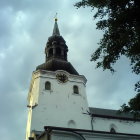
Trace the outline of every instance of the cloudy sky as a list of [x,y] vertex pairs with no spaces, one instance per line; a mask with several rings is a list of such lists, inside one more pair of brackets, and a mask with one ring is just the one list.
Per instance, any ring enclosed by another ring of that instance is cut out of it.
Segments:
[[23,140],[25,137],[25,133],[27,114],[26,102],[32,72],[37,66],[45,61],[44,49],[48,38],[52,33],[54,22],[54,16],[57,11],[58,15],[58,23],[61,35],[63,36],[66,41],[69,48],[68,58],[69,60],[81,75],[85,75],[88,81],[87,84],[87,94],[89,106],[102,108],[117,109],[135,95],[133,90],[135,81],[137,81],[138,77],[131,73],[131,71],[128,60],[123,57],[115,66],[117,72],[113,75],[108,71],[103,72],[102,69],[95,69],[95,63],[89,61],[92,53],[98,46],[97,44],[102,36],[102,32],[97,30],[96,29],[96,21],[92,19],[93,13],[90,8],[82,8],[77,10],[73,5],[77,0],[0,0],[0,114],[0,131],[1,139],[9,140]]

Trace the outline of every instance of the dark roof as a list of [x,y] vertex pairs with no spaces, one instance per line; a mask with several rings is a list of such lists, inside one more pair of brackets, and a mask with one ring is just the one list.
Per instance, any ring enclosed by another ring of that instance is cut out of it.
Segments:
[[99,108],[95,108],[89,107],[90,113],[91,113],[93,117],[98,117],[107,118],[116,119],[129,120],[136,121],[140,121],[140,119],[135,119],[133,114],[129,113],[121,113],[117,110],[105,109]]
[[[84,136],[81,134],[84,132],[91,133],[92,135],[99,134],[107,134],[109,137],[109,135],[113,136],[111,135],[116,136],[124,136],[133,138],[134,137],[138,137],[139,139],[140,135],[138,134],[124,133],[113,133],[113,134],[109,132],[105,131],[88,130],[82,129],[67,128],[61,127],[48,126],[44,126],[45,131],[40,132],[36,131],[33,131],[33,132],[35,135],[37,140],[38,140],[45,134],[51,134],[49,135],[53,134],[49,132],[52,132],[54,129],[54,131],[58,130],[59,131],[66,132],[70,132],[76,134],[80,134],[80,136]],[[32,139],[30,136],[30,140],[33,140],[33,136]]]
[[[90,130],[83,129],[69,128],[60,127],[48,126],[44,126],[45,131],[52,130],[68,131],[73,132],[88,132],[97,133],[108,134],[112,134],[112,133],[105,131]],[[126,135],[131,136],[136,136],[140,137],[140,134],[136,134],[126,133],[113,133],[113,135],[124,135],[128,136]]]
[[66,71],[71,74],[78,75],[80,75],[78,73],[71,64],[70,62],[60,59],[58,59],[54,58],[56,59],[51,59],[47,61],[45,61],[47,62],[42,64],[38,66],[37,66],[36,70],[46,70],[51,71],[62,70]]
[[55,22],[53,30],[53,35],[52,33],[53,37],[55,35],[60,35],[59,28],[58,27],[57,20],[55,20]]
[[[58,47],[64,47],[68,48],[66,44],[64,43],[66,43],[63,37],[59,35],[53,35],[55,36],[51,36],[48,38],[47,47],[48,49],[51,45],[52,47],[52,44],[54,41],[58,43],[58,41],[60,45],[61,43],[61,46]],[[62,44],[62,43],[63,43],[64,44]]]

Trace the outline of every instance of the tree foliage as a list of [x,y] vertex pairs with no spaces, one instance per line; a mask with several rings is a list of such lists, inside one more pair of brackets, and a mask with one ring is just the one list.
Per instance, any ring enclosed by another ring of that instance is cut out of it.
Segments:
[[[99,43],[99,47],[93,53],[91,57],[91,61],[96,61],[97,63],[96,67],[98,68],[102,67],[104,71],[105,70],[108,69],[112,72],[114,72],[113,66],[120,57],[122,55],[126,56],[130,61],[131,66],[132,70],[135,74],[140,75],[140,17],[140,0],[83,0],[79,2],[74,5],[78,8],[87,6],[97,10],[94,16],[95,19],[98,19],[97,25],[97,29],[101,30],[104,32],[103,37],[100,41]],[[139,95],[129,101],[128,105],[129,106],[125,105],[122,107],[125,111],[126,106],[127,107],[132,109],[134,107],[132,102],[136,99],[137,97],[140,103],[140,98],[138,98],[140,96],[140,81],[138,81],[135,85],[135,89]],[[139,104],[138,108],[140,112],[140,105]]]
[[124,104],[122,105],[120,110],[118,111],[121,112],[129,112],[133,114],[134,114],[134,118],[136,118],[140,117],[140,94],[137,94],[134,98],[130,99],[130,102],[129,100],[128,105]]

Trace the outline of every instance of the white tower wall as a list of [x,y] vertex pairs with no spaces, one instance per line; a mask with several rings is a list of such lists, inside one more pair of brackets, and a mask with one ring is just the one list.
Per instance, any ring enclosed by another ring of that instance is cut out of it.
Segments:
[[[58,71],[54,72],[46,71],[37,71],[33,73],[32,85],[32,89],[30,91],[28,99],[29,99],[29,104],[34,107],[32,107],[33,109],[29,108],[29,114],[28,118],[30,118],[30,121],[28,121],[28,132],[31,126],[31,130],[35,130],[39,131],[43,130],[43,126],[47,126],[66,127],[82,129],[87,129],[91,130],[90,117],[89,115],[83,114],[89,110],[87,100],[85,88],[86,84],[86,80],[84,76],[72,75],[64,71]],[[63,73],[68,76],[68,82],[64,83],[59,82],[56,78],[56,73]],[[47,82],[48,80],[51,84],[51,90],[46,90],[45,87],[45,82]],[[74,85],[78,86],[79,90],[79,94],[77,94],[73,93],[73,87]]]

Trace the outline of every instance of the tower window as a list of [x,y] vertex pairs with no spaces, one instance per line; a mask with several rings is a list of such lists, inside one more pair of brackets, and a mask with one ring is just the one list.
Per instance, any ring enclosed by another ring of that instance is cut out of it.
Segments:
[[115,129],[113,128],[111,128],[110,131],[110,133],[116,133]]
[[45,84],[45,90],[51,90],[51,83],[47,81]]
[[78,86],[74,85],[73,87],[73,91],[75,94],[79,94],[79,91]]
[[53,50],[52,47],[49,51],[49,57],[53,56]]
[[67,54],[68,53],[64,52],[64,59],[67,60]]
[[76,124],[74,120],[69,120],[68,123],[68,127],[71,128],[76,128]]
[[59,56],[61,55],[61,50],[58,46],[56,49],[56,55]]
[[116,133],[117,128],[115,124],[111,124],[110,127],[110,133]]

